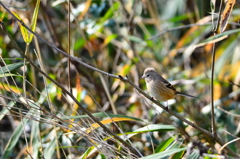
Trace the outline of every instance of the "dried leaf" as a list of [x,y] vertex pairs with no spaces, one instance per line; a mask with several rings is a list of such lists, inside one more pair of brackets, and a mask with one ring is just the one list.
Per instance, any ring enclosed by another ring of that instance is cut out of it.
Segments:
[[224,10],[221,17],[220,26],[220,32],[223,32],[225,29],[227,25],[227,23],[229,19],[231,13],[234,5],[235,5],[236,1],[237,0],[228,0]]
[[92,0],[87,0],[85,4],[85,7],[82,13],[80,14],[79,19],[80,20],[82,20],[84,16],[85,16],[89,9],[91,5]]

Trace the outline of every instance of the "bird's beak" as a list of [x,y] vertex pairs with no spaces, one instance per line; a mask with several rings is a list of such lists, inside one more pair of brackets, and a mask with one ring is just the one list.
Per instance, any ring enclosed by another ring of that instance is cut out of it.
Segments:
[[143,74],[142,79],[145,79],[147,77],[144,75]]

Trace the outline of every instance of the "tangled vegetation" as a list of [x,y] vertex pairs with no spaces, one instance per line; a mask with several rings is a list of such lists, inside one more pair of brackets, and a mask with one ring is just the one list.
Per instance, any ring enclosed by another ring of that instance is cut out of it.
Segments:
[[[180,0],[72,0],[64,1],[56,0],[46,1],[42,0],[10,1],[0,1],[1,28],[0,41],[1,62],[0,105],[0,124],[1,146],[0,155],[3,159],[14,158],[66,158],[70,159],[81,158],[164,158],[222,158],[231,156],[237,158],[240,151],[239,146],[239,118],[240,106],[239,101],[240,61],[238,40],[239,28],[239,4],[236,0],[220,1],[206,0],[202,1]],[[146,67],[153,67],[179,91],[198,97],[197,99],[180,96],[166,102],[157,101],[148,94],[145,81],[141,78]]]

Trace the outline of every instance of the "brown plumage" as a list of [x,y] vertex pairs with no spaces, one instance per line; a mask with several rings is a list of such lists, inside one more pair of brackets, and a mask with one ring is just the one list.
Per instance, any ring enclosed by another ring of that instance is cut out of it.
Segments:
[[146,82],[148,91],[151,95],[153,97],[160,101],[166,101],[175,97],[175,95],[180,95],[189,97],[193,98],[198,99],[197,97],[186,94],[176,91],[176,89],[166,80],[160,75],[158,74],[154,68],[146,68],[144,71],[142,78],[144,78]]

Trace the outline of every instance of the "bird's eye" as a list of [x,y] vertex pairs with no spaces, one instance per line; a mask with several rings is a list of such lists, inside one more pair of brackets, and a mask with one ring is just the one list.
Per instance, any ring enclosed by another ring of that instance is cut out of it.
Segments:
[[147,74],[147,78],[148,77],[151,75]]

